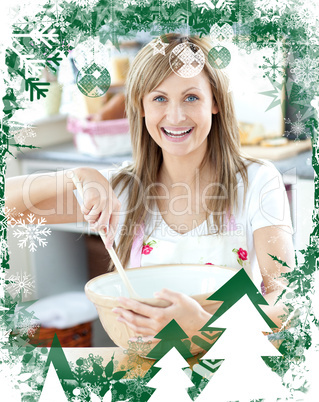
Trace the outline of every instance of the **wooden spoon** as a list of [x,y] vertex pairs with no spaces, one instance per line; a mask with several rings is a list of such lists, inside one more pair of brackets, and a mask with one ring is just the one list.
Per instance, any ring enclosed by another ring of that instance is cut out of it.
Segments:
[[[139,299],[141,299],[136,292],[132,286],[131,282],[130,282],[124,269],[115,251],[112,246],[109,248],[105,247],[109,253],[110,256],[123,282],[129,294],[130,298]],[[72,179],[74,184],[82,199],[83,200],[84,198],[82,185],[76,174],[74,172],[74,175]],[[106,234],[102,231],[99,231],[100,237],[101,237],[104,244],[105,245],[106,238]]]

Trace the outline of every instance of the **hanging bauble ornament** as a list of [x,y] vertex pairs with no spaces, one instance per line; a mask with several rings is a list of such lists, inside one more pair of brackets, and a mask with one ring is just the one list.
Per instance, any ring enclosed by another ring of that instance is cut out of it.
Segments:
[[211,27],[210,32],[210,36],[212,41],[214,42],[218,42],[224,40],[228,40],[232,38],[234,34],[232,27],[230,24],[226,23],[221,26],[220,26],[216,23]]
[[104,46],[100,41],[98,37],[91,37],[86,40],[78,44],[72,52],[72,56],[74,63],[76,67],[79,71],[83,68],[90,65],[94,62],[99,65],[106,67],[110,65],[112,48],[112,44],[109,40]]
[[216,69],[222,69],[226,68],[229,64],[231,60],[231,54],[227,48],[223,46],[219,45],[214,47],[209,51],[208,56],[208,61],[211,66]]
[[85,96],[92,97],[99,97],[104,95],[110,87],[111,78],[107,68],[109,68],[111,64],[111,53],[112,45],[110,41],[105,45],[102,45],[98,37],[90,37],[85,41],[78,44],[72,53],[74,63],[78,71],[77,78],[77,85],[79,89]]
[[205,56],[202,50],[196,45],[190,42],[185,42],[178,45],[172,50],[170,54],[169,59],[170,66],[173,72],[179,76],[185,78],[190,78],[195,76],[199,74],[202,70],[204,66],[205,62]]
[[110,86],[111,80],[110,74],[106,68],[97,64],[94,62],[88,66],[83,68],[78,72],[77,79],[77,85],[79,89],[85,96],[90,97],[98,97],[102,96],[106,93]]
[[159,53],[165,56],[165,48],[169,45],[168,43],[164,43],[160,37],[153,42],[149,44],[151,45],[149,46],[153,47],[153,55],[155,55]]

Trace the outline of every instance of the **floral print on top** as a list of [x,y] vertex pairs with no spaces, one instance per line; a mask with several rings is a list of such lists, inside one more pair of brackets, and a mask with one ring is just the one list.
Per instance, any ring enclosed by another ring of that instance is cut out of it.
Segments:
[[[208,234],[197,235],[194,230],[186,234],[172,233],[168,233],[167,238],[160,238],[155,235],[157,230],[167,230],[167,223],[162,219],[154,235],[148,235],[144,225],[134,240],[131,252],[130,267],[138,267],[171,264],[199,264],[230,268],[237,270],[244,268],[247,273],[255,283],[251,270],[247,246],[246,231],[242,230],[235,225],[235,219],[231,220],[233,224],[228,227],[226,231],[221,234]],[[256,282],[256,286],[260,287],[260,283]]]
[[239,266],[244,267],[244,261],[247,261],[248,257],[248,255],[247,251],[242,248],[237,249],[235,248],[231,251],[235,253],[236,253],[238,257],[237,258],[237,262],[241,265]]
[[230,234],[220,236],[204,236],[184,237],[178,238],[176,242],[155,238],[151,236],[144,237],[140,253],[141,257],[141,266],[148,266],[162,264],[197,264],[223,266],[238,269],[245,268],[249,273],[250,267],[249,258],[245,241],[245,236],[239,238]]
[[152,245],[153,246],[156,246],[157,245],[157,241],[153,240],[147,243],[143,243],[142,252],[142,254],[146,255],[150,254],[153,249]]

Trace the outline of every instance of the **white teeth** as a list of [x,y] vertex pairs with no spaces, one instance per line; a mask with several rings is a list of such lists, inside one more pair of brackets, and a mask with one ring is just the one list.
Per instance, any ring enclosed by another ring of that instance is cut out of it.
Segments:
[[183,134],[187,131],[171,131],[166,129],[164,130],[170,134],[176,135]]
[[[186,130],[180,131],[174,131],[168,130],[164,128],[163,129],[166,135],[170,136],[171,137],[178,136],[182,137],[187,134],[193,129],[191,127],[190,129],[185,131]],[[183,134],[185,135],[182,135]]]

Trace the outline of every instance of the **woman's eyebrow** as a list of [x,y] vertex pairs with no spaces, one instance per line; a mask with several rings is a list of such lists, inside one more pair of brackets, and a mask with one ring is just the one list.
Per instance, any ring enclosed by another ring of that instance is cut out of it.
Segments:
[[[182,95],[191,90],[195,89],[201,91],[201,89],[196,87],[191,87],[182,92]],[[151,92],[151,93],[156,92],[166,95],[167,95],[167,93],[163,91],[155,89],[152,91]]]

